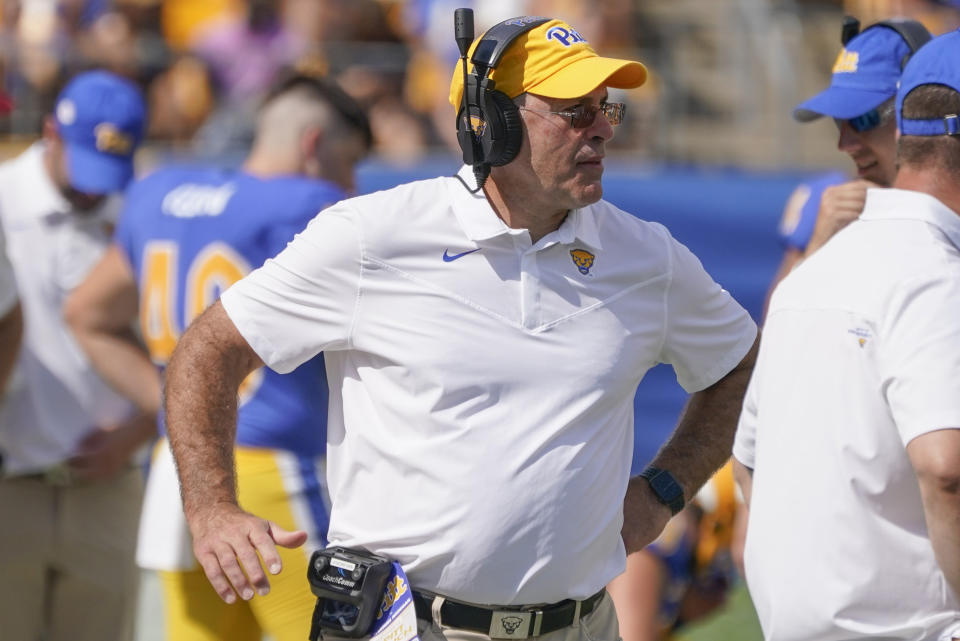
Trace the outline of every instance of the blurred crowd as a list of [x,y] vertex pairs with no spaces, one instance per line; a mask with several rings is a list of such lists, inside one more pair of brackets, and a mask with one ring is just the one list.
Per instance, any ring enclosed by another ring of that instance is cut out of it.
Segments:
[[[7,0],[2,12],[3,118],[1,129],[15,135],[34,136],[65,78],[82,69],[100,66],[137,81],[148,97],[150,118],[148,138],[186,147],[200,155],[218,156],[249,144],[251,114],[278,72],[290,70],[335,77],[371,114],[378,153],[394,160],[415,159],[428,150],[453,144],[452,114],[447,99],[450,70],[457,54],[452,32],[452,9],[471,2],[437,0]],[[630,21],[630,3],[623,0],[605,3],[588,13],[580,0],[557,2],[501,0],[477,4],[477,27],[482,28],[505,17],[527,13],[563,13],[589,26],[591,32],[607,46],[626,51],[635,46]]]
[[[582,0],[188,0],[3,0],[0,18],[0,46],[3,84],[0,99],[0,132],[26,138],[35,136],[65,78],[82,69],[101,66],[137,81],[149,99],[149,139],[195,155],[218,158],[247,146],[251,135],[251,115],[267,87],[285,68],[334,77],[370,111],[377,154],[391,161],[411,163],[430,151],[455,149],[452,108],[447,103],[450,71],[457,55],[452,30],[452,11],[459,6],[474,6],[478,31],[512,15],[552,15],[578,25],[596,49],[649,62],[653,81],[615,98],[628,102],[630,115],[613,144],[640,157],[697,162],[723,158],[750,164],[751,158],[740,158],[722,134],[742,136],[749,125],[755,147],[767,149],[751,160],[784,165],[812,164],[800,149],[787,156],[779,132],[796,97],[827,76],[831,63],[821,53],[834,47],[808,47],[812,57],[798,60],[789,42],[812,42],[811,29],[833,39],[841,12],[852,12],[868,23],[873,16],[912,15],[938,33],[957,25],[957,0],[607,0],[595,3]],[[785,43],[786,54],[756,56],[770,49],[770,42]],[[700,128],[714,133],[715,151],[699,135]]]

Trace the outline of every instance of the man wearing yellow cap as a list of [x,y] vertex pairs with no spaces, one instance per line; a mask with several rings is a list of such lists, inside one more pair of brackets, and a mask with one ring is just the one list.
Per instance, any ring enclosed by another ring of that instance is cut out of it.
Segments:
[[[237,283],[185,333],[167,370],[167,420],[197,557],[216,591],[228,603],[270,590],[266,574],[281,571],[276,546],[301,546],[305,537],[245,512],[237,504],[230,453],[237,386],[259,364],[284,373],[324,351],[331,390],[328,426],[328,481],[332,502],[330,544],[394,560],[406,576],[383,601],[413,615],[420,638],[616,640],[618,622],[604,585],[624,569],[626,553],[643,547],[728,456],[736,417],[751,366],[756,329],[746,312],[705,273],[698,260],[660,225],[642,221],[601,200],[605,147],[624,108],[607,102],[607,87],[638,87],[647,75],[639,63],[598,57],[581,34],[561,21],[518,18],[493,28],[475,44],[474,63],[496,59],[492,74],[470,68],[459,136],[470,164],[458,173],[344,201],[322,212],[282,253]],[[658,362],[670,363],[693,400],[670,442],[642,476],[629,480],[633,435],[633,396],[644,373]],[[339,585],[356,581],[356,566],[333,556],[340,574],[323,574]],[[343,637],[324,609],[318,636]],[[459,107],[464,73],[458,67],[450,95]],[[348,608],[338,621],[346,628],[363,617]],[[502,141],[502,125],[519,138]]]

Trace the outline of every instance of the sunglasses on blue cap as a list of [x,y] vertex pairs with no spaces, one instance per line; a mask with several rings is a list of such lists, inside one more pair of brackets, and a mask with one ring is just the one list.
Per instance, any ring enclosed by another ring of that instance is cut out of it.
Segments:
[[875,108],[854,118],[844,120],[836,118],[834,120],[838,128],[843,122],[847,122],[854,131],[861,133],[869,131],[880,125],[882,119],[879,110]]

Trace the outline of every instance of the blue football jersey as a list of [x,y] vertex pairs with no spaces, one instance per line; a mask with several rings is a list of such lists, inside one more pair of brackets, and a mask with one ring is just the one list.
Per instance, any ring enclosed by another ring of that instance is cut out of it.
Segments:
[[793,248],[801,251],[805,250],[812,237],[824,190],[831,186],[841,184],[850,180],[845,174],[833,171],[816,176],[798,186],[791,195],[790,199],[786,205],[779,229],[779,234],[781,241],[786,248]]
[[[159,170],[130,185],[114,240],[127,255],[137,280],[140,299],[140,328],[153,362],[164,368],[185,328],[232,284],[278,253],[318,212],[346,196],[341,189],[331,183],[292,176],[263,179],[235,170],[216,168],[175,166]],[[283,376],[263,367],[254,372],[241,385],[236,442],[241,445],[282,449],[306,456],[320,455],[325,448],[328,390],[322,354]]]

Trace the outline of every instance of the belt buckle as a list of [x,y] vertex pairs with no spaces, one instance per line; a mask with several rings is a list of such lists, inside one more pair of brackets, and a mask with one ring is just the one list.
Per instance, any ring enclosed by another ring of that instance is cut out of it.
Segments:
[[[531,636],[539,636],[543,613],[541,610],[531,611],[505,610],[507,611],[492,611],[491,622],[488,635],[491,639],[525,639]],[[531,635],[531,619],[534,623],[533,630]]]

